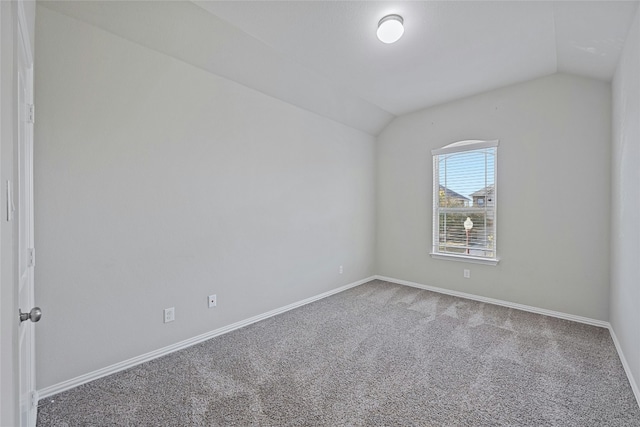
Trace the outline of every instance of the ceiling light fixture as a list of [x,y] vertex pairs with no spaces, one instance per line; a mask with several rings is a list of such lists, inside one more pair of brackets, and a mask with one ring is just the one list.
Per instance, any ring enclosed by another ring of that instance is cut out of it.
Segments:
[[398,15],[392,14],[384,17],[380,20],[378,24],[377,37],[384,43],[388,44],[393,43],[400,39],[404,32],[403,22],[403,18]]

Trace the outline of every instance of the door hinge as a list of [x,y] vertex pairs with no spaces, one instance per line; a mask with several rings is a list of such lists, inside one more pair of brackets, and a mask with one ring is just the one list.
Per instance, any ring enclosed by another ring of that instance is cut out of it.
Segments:
[[32,124],[35,123],[35,108],[34,104],[27,104],[28,113],[27,116],[28,116],[27,121]]
[[29,267],[34,267],[35,265],[35,248],[29,248],[28,251],[28,261]]
[[35,391],[31,393],[31,406],[32,408],[37,407],[39,399],[38,393],[39,392]]

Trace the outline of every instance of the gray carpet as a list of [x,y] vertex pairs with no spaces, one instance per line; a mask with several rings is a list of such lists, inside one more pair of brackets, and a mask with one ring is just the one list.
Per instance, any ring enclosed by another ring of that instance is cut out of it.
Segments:
[[49,398],[40,402],[37,426],[397,426],[640,426],[640,412],[609,333],[604,329],[375,280],[330,297]]

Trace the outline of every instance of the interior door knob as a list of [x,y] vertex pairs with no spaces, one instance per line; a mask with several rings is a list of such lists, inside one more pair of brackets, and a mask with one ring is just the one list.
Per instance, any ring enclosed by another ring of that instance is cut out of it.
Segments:
[[19,310],[19,314],[20,320],[22,322],[27,320],[31,320],[33,322],[37,322],[41,319],[42,315],[42,310],[38,307],[33,307],[30,312],[26,313],[21,312],[20,308]]

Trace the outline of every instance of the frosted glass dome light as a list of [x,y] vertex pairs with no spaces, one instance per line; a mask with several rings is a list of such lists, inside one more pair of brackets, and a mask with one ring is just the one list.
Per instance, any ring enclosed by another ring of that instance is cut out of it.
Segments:
[[403,18],[398,15],[387,15],[380,20],[378,24],[377,37],[384,43],[388,44],[393,43],[400,39],[404,32],[403,22]]

